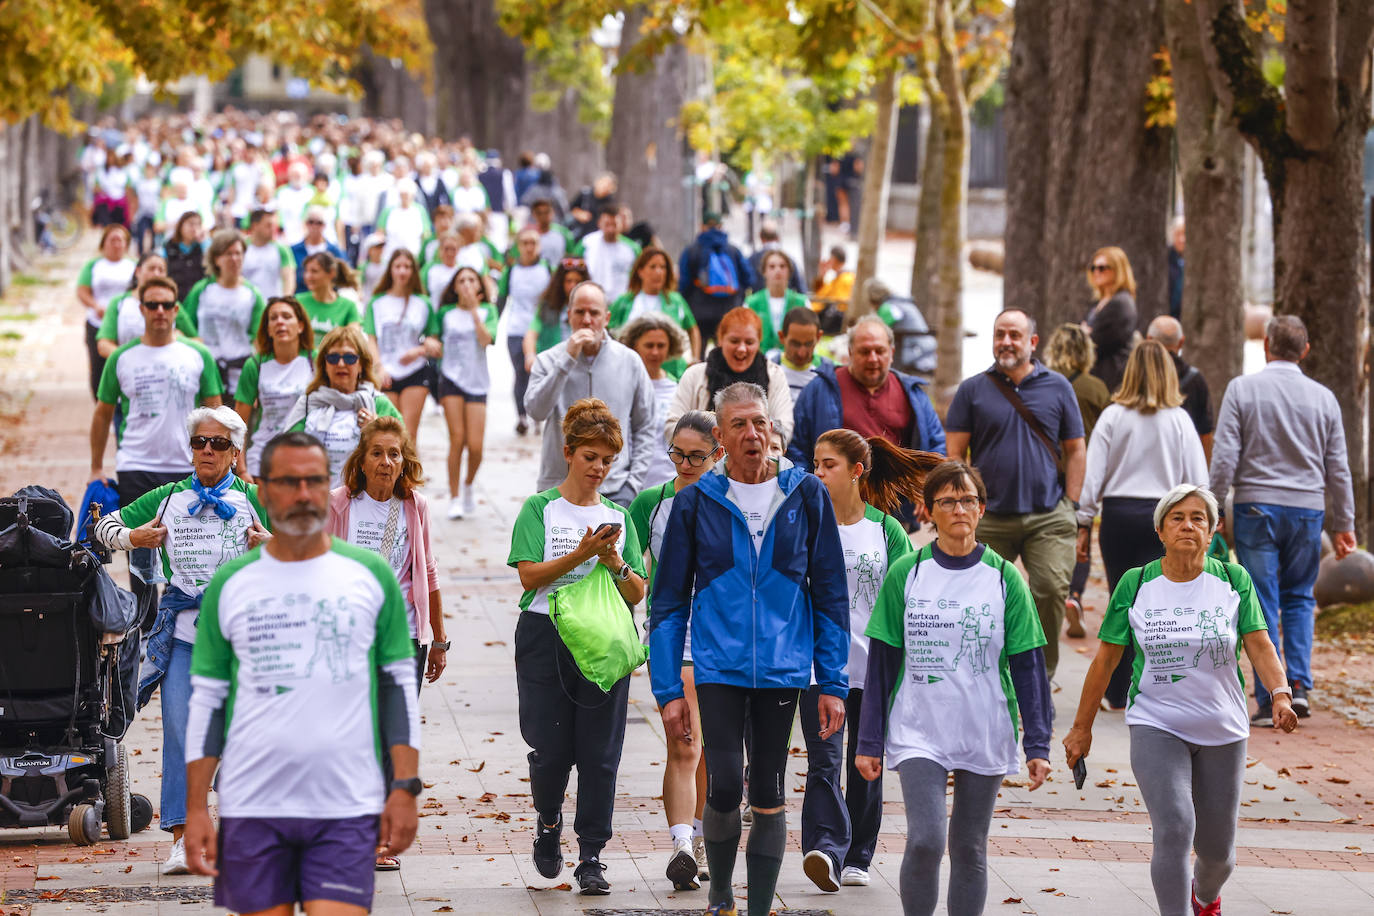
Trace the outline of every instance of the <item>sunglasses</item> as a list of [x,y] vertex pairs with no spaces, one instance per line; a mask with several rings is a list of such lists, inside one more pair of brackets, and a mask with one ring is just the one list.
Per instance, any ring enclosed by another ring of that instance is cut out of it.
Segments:
[[219,436],[210,437],[197,435],[190,438],[190,444],[193,450],[199,451],[209,445],[214,451],[223,452],[234,446],[230,438]]
[[1089,270],[1094,273],[1105,272],[1112,270],[1111,266],[1107,264],[1092,264]]
[[145,308],[151,311],[172,311],[178,307],[178,303],[174,301],[170,302],[158,301],[142,301],[141,305]]
[[350,367],[359,361],[359,355],[355,353],[341,353],[335,352],[325,355],[325,361],[331,365],[337,365],[341,363]]
[[325,225],[323,220],[314,219],[310,219],[305,221],[307,225]]

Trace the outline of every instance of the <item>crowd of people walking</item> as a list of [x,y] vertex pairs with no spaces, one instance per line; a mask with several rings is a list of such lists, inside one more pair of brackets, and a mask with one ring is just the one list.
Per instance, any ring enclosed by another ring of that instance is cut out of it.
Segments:
[[[992,365],[962,382],[942,416],[923,379],[897,366],[892,309],[880,307],[826,336],[819,314],[847,300],[854,281],[840,245],[815,279],[802,277],[767,220],[748,259],[712,212],[676,259],[618,200],[613,176],[603,176],[569,203],[543,153],[504,169],[498,153],[407,134],[386,123],[225,114],[194,128],[177,118],[143,120],[83,156],[103,229],[76,291],[88,314],[92,479],[105,479],[111,429],[120,509],[101,518],[95,537],[130,554],[133,585],[152,605],[140,705],[159,692],[163,719],[161,825],[176,841],[165,871],[216,874],[216,903],[249,913],[316,899],[367,907],[376,870],[397,869],[417,824],[420,686],[444,672],[449,645],[433,540],[436,526],[479,515],[492,346],[511,360],[518,435],[541,435],[536,481],[510,532],[515,678],[534,809],[533,865],[547,879],[563,872],[564,799],[576,768],[574,881],[582,894],[605,895],[631,672],[646,660],[667,743],[662,802],[671,844],[664,875],[681,892],[706,884],[707,914],[738,914],[733,884],[742,831],[749,912],[768,913],[787,850],[787,753],[797,718],[809,766],[800,812],[803,873],[824,893],[868,884],[881,821],[884,767],[896,771],[908,826],[899,887],[906,914],[933,914],[946,850],[950,914],[984,912],[989,827],[1001,779],[1025,768],[1033,791],[1050,775],[1054,712],[1061,635],[1086,637],[1089,612],[1082,599],[1095,527],[1112,597],[1064,750],[1067,767],[1083,766],[1097,714],[1124,712],[1137,778],[1155,829],[1151,874],[1162,915],[1216,914],[1232,863],[1246,740],[1252,726],[1292,730],[1311,710],[1312,593],[1328,496],[1337,557],[1355,549],[1350,479],[1335,397],[1300,372],[1310,342],[1297,318],[1270,321],[1264,371],[1228,385],[1214,425],[1205,380],[1182,359],[1182,327],[1167,314],[1142,325],[1127,253],[1105,246],[1088,262],[1083,322],[1054,329],[1042,352],[1035,318],[1011,305],[994,319]],[[431,513],[416,443],[429,402],[447,429],[446,506]],[[1255,669],[1255,713],[1248,712],[1240,652]],[[206,800],[217,768],[218,831]]]

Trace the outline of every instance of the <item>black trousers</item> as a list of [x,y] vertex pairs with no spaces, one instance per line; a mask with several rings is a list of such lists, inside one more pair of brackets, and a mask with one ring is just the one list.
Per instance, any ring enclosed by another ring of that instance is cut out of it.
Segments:
[[[1114,497],[1103,500],[1099,533],[1099,546],[1110,589],[1112,593],[1127,571],[1144,565],[1163,556],[1163,547],[1153,526],[1153,513],[1157,499]],[[1134,657],[1134,650],[1128,641],[1120,661],[1113,673],[1105,695],[1109,705],[1123,709],[1127,704]]]
[[[801,817],[801,843],[804,851],[819,850],[832,856],[838,867],[854,866],[867,870],[873,858],[882,818],[882,780],[868,781],[855,769],[855,763],[863,688],[851,689],[845,702],[848,747],[844,746],[845,731],[841,730],[827,739],[821,739],[818,703],[821,692],[819,686],[811,686],[803,695],[799,712],[808,755],[808,765]],[[841,768],[845,771],[843,793],[841,787]]]
[[513,393],[518,415],[522,417],[526,417],[525,402],[525,397],[529,382],[531,373],[526,369],[523,351],[523,335],[507,335],[507,342],[508,353],[514,372]]
[[606,694],[582,675],[549,615],[530,612],[520,613],[515,636],[515,660],[521,734],[531,750],[528,756],[534,807],[546,825],[558,821],[573,766],[579,771],[574,829],[579,842],[579,859],[596,857],[611,837],[616,780],[625,734],[629,678],[623,678]]
[[99,355],[97,345],[97,339],[98,329],[87,321],[85,325],[85,342],[88,353],[89,373],[89,382],[92,398],[96,397],[100,381],[107,358]]
[[743,753],[747,730],[750,758],[748,793],[750,805],[755,808],[778,808],[785,804],[785,780],[791,729],[799,692],[792,688],[749,688],[710,683],[697,685],[707,777],[707,804],[717,811],[726,812],[738,808],[744,795],[744,772]]

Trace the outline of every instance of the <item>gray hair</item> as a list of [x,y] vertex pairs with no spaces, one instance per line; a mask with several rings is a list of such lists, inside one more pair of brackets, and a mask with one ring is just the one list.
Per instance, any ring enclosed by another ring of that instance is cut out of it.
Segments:
[[688,350],[690,343],[688,336],[673,320],[663,313],[651,312],[639,316],[622,328],[618,336],[619,342],[633,350],[638,341],[644,334],[655,330],[664,332],[668,340],[668,350],[667,359],[678,359]]
[[1187,497],[1196,496],[1203,502],[1208,517],[1210,530],[1215,531],[1218,523],[1219,511],[1217,499],[1209,489],[1198,485],[1184,483],[1176,486],[1161,498],[1154,509],[1153,518],[1154,527],[1158,530],[1168,512]]
[[1269,356],[1274,359],[1296,362],[1302,359],[1309,342],[1308,332],[1301,318],[1295,315],[1279,315],[1271,318],[1266,327],[1266,338]]
[[230,439],[236,449],[243,451],[247,432],[246,424],[235,410],[227,406],[222,405],[217,407],[200,407],[193,410],[188,414],[185,420],[188,438],[195,435],[200,425],[208,420],[221,424],[228,431]]
[[603,310],[609,309],[608,298],[604,289],[600,284],[590,280],[585,280],[575,285],[568,297],[568,305],[570,309],[585,292],[594,292],[600,299],[600,303]]
[[1183,329],[1178,320],[1168,315],[1160,315],[1153,319],[1148,327],[1147,337],[1161,343],[1167,349],[1171,350],[1179,346],[1184,338]]
[[861,317],[849,328],[847,336],[847,345],[852,349],[854,337],[860,328],[866,326],[875,326],[881,329],[885,335],[889,346],[895,346],[895,336],[890,326],[881,318],[875,314],[866,314]]
[[482,219],[474,213],[468,211],[464,211],[455,217],[454,227],[459,230],[466,229],[480,229],[482,226]]
[[700,410],[689,410],[678,419],[669,438],[670,443],[675,439],[679,432],[688,431],[698,433],[711,443],[712,448],[716,448],[719,444],[714,435],[714,428],[716,424],[716,419],[714,414],[708,411]]
[[713,401],[714,410],[718,414],[727,405],[758,403],[767,414],[768,400],[767,392],[760,386],[751,382],[735,382],[716,392]]

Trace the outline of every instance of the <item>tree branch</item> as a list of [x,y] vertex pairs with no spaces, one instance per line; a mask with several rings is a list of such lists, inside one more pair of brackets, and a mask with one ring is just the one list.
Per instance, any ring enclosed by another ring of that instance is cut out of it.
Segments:
[[1204,54],[1216,93],[1238,128],[1256,147],[1263,157],[1281,155],[1293,145],[1285,123],[1283,98],[1277,89],[1266,81],[1261,68],[1259,54],[1244,18],[1239,0],[1195,0]]
[[1286,64],[1285,86],[1287,133],[1299,146],[1312,151],[1323,149],[1333,140],[1339,120],[1336,102],[1336,0],[1289,0],[1283,53]]
[[919,44],[922,40],[922,36],[909,32],[900,26],[872,0],[859,0],[859,4],[877,19],[896,37],[903,41],[915,44]]

